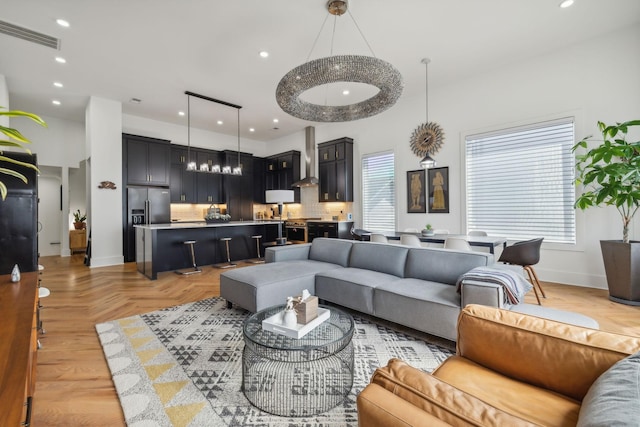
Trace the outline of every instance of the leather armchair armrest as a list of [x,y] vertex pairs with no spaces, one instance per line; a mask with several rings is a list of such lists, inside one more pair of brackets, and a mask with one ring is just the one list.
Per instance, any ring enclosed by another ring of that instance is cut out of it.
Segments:
[[358,425],[361,427],[388,427],[395,426],[418,427],[433,427],[450,426],[450,424],[444,422],[432,415],[413,405],[407,401],[393,394],[377,384],[369,384],[358,396],[357,400],[358,418]]

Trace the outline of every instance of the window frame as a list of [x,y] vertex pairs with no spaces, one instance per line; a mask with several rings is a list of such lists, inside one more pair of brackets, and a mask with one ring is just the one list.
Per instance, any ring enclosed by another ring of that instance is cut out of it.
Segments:
[[[384,151],[362,154],[360,160],[361,201],[361,208],[362,228],[369,231],[386,232],[393,232],[397,229],[398,213],[397,186],[397,174],[396,155],[393,150],[386,150]],[[383,156],[391,156],[391,164],[393,168],[393,178],[390,182],[393,184],[392,193],[393,206],[391,206],[390,211],[393,214],[392,229],[378,229],[369,227],[367,223],[367,218],[366,214],[367,206],[365,190],[366,189],[365,168],[364,164],[367,159],[375,157],[381,157]]]

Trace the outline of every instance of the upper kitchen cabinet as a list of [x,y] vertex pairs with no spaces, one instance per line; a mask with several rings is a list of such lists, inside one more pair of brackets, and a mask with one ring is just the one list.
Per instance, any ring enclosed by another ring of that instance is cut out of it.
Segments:
[[[201,173],[195,172],[196,178],[196,203],[224,203],[224,195],[222,189],[222,175],[213,173]],[[210,171],[213,165],[221,165],[222,161],[220,152],[212,150],[196,150],[197,167],[206,164]]]
[[188,161],[186,147],[178,146],[171,146],[170,185],[170,199],[171,203],[196,203],[196,189],[195,185],[196,179],[196,172],[186,170]]
[[227,207],[227,213],[231,215],[231,220],[253,220],[253,200],[254,192],[253,187],[254,183],[253,170],[254,163],[252,154],[245,153],[241,153],[238,159],[238,151],[225,150],[222,154],[221,163],[232,167],[233,168],[238,165],[238,160],[242,169],[242,175],[237,175],[227,174],[223,175],[223,182],[224,196]]
[[124,160],[124,172],[127,184],[134,185],[169,186],[170,182],[170,174],[171,150],[169,141],[127,134],[123,134],[123,146],[126,157]]
[[300,180],[300,166],[301,152],[292,150],[287,152],[282,153],[271,156],[265,159],[267,168],[265,175],[265,190],[294,190],[294,203],[300,203],[300,189],[291,187],[293,183]]
[[342,138],[318,144],[319,162],[319,202],[353,202],[353,139],[346,137]]

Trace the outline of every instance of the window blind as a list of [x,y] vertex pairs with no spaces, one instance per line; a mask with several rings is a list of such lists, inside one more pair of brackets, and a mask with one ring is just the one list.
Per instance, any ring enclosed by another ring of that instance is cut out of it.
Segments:
[[574,144],[574,126],[573,117],[488,133],[466,136],[466,193],[468,230],[483,230],[491,234],[503,236],[513,239],[527,239],[544,236],[546,242],[575,243],[576,238],[575,223],[574,157],[571,149]]
[[395,232],[395,178],[394,155],[391,151],[391,153],[379,153],[363,156],[362,161],[363,213],[363,228],[370,231],[389,232]]

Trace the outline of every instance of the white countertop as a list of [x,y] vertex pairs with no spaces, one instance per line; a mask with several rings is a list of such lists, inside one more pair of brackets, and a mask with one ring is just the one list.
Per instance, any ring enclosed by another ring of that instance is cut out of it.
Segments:
[[277,224],[278,220],[256,220],[252,221],[233,221],[214,223],[206,223],[205,221],[195,222],[179,222],[159,224],[141,225],[136,225],[133,227],[137,227],[152,230],[180,229],[191,228],[207,228],[218,227],[241,226],[263,225],[271,223]]

